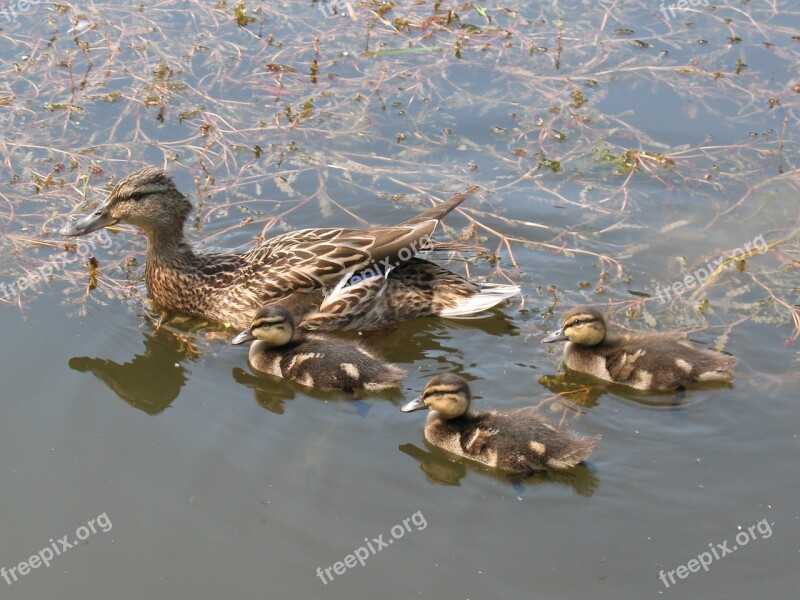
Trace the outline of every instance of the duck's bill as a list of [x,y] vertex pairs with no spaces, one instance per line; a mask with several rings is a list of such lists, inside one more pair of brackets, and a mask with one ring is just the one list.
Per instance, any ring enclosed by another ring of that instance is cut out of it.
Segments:
[[422,410],[424,410],[428,408],[423,401],[422,397],[419,397],[404,405],[400,408],[401,412],[412,412]]
[[568,339],[568,338],[564,333],[563,327],[551,333],[541,340],[541,343],[550,343],[564,341]]
[[64,225],[59,231],[60,235],[71,236],[82,236],[106,227],[114,225],[118,222],[105,207],[100,207],[94,212],[81,218],[76,221]]
[[250,328],[249,328],[242,331],[233,338],[231,342],[232,345],[237,345],[252,341],[256,339],[251,332]]

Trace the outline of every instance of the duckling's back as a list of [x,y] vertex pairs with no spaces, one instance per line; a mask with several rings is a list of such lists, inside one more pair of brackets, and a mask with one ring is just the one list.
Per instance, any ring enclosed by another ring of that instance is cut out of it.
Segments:
[[251,364],[255,369],[322,390],[348,390],[365,389],[369,391],[377,391],[398,385],[406,375],[405,371],[378,358],[357,344],[349,341],[323,337],[318,335],[312,335],[298,342],[293,342],[277,348],[269,348],[262,342],[256,342],[251,346],[249,356]]
[[571,369],[584,372],[613,382],[625,384],[637,389],[661,391],[674,390],[697,382],[712,381],[731,381],[736,359],[721,353],[697,348],[681,334],[632,334],[616,336],[607,339],[597,346],[583,347],[570,342],[565,353],[565,364]]
[[510,413],[485,412],[479,413],[471,411],[459,418],[448,420],[439,419],[432,413],[426,426],[425,435],[429,442],[450,452],[507,472],[524,473],[548,468],[565,469],[576,465],[587,458],[594,449],[601,436],[582,438],[562,432],[532,413],[532,409],[523,409]]

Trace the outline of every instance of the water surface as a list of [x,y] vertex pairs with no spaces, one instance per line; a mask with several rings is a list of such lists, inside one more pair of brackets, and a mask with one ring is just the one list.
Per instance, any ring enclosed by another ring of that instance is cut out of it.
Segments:
[[[112,234],[109,248],[94,248],[100,279],[92,290],[81,259],[57,268],[47,284],[4,298],[0,453],[4,487],[0,566],[11,568],[104,513],[112,525],[4,587],[3,598],[315,598],[726,597],[797,595],[798,517],[798,282],[798,11],[787,0],[770,5],[730,3],[665,20],[655,2],[453,5],[457,19],[425,2],[381,12],[376,3],[338,3],[340,15],[328,18],[316,3],[245,3],[255,20],[239,27],[232,6],[170,2],[127,8],[100,1],[86,8],[33,5],[3,24],[0,118],[4,129],[1,281],[8,283],[71,251],[55,233],[67,213],[103,199],[107,183],[146,163],[165,165],[196,205],[188,236],[205,251],[247,248],[257,236],[309,226],[352,226],[401,222],[430,204],[475,183],[484,189],[445,221],[439,236],[483,243],[499,258],[453,258],[448,266],[473,277],[522,285],[522,298],[478,321],[422,320],[360,338],[411,373],[400,393],[351,400],[252,374],[244,349],[227,345],[229,335],[197,321],[158,321],[145,307],[141,280],[144,240],[130,229]],[[542,473],[514,486],[503,476],[449,458],[422,440],[423,416],[398,411],[432,376],[453,370],[471,379],[477,405],[509,409],[542,403],[542,414],[581,434],[604,436],[589,464],[564,474]],[[636,394],[577,377],[559,377],[559,349],[538,343],[566,309],[583,302],[607,307],[620,328],[689,331],[695,342],[739,357],[736,383],[677,396]],[[760,237],[773,245],[699,289],[660,303],[654,292]],[[667,587],[659,577],[761,523],[745,545]],[[334,564],[380,536],[388,544],[341,575]]]

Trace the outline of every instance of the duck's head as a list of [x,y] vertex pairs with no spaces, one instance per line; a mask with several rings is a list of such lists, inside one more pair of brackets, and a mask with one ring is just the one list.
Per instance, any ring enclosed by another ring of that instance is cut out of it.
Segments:
[[561,328],[551,333],[543,339],[541,343],[550,343],[568,340],[576,344],[584,346],[593,346],[602,342],[606,335],[606,326],[604,317],[599,311],[591,307],[579,307],[569,311],[563,319]]
[[421,396],[401,407],[401,412],[410,412],[421,410],[430,409],[437,412],[445,419],[452,419],[461,416],[468,410],[471,400],[471,393],[469,385],[462,377],[454,374],[445,373],[432,378],[425,387]]
[[294,336],[295,326],[291,313],[281,305],[269,305],[261,308],[256,314],[250,326],[234,337],[231,343],[237,345],[250,341],[259,340],[263,342],[269,347],[277,347],[282,346],[290,342]]
[[182,233],[184,223],[192,208],[191,203],[177,188],[172,180],[163,169],[152,167],[145,167],[125,177],[118,183],[102,205],[93,212],[60,228],[60,235],[79,236],[119,223],[131,224],[149,232]]

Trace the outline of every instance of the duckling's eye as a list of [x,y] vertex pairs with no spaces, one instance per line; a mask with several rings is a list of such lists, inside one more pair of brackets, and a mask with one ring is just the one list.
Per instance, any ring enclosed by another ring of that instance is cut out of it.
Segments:
[[584,319],[579,319],[571,323],[570,326],[578,326],[592,323],[596,321],[596,319],[592,318],[586,318]]

